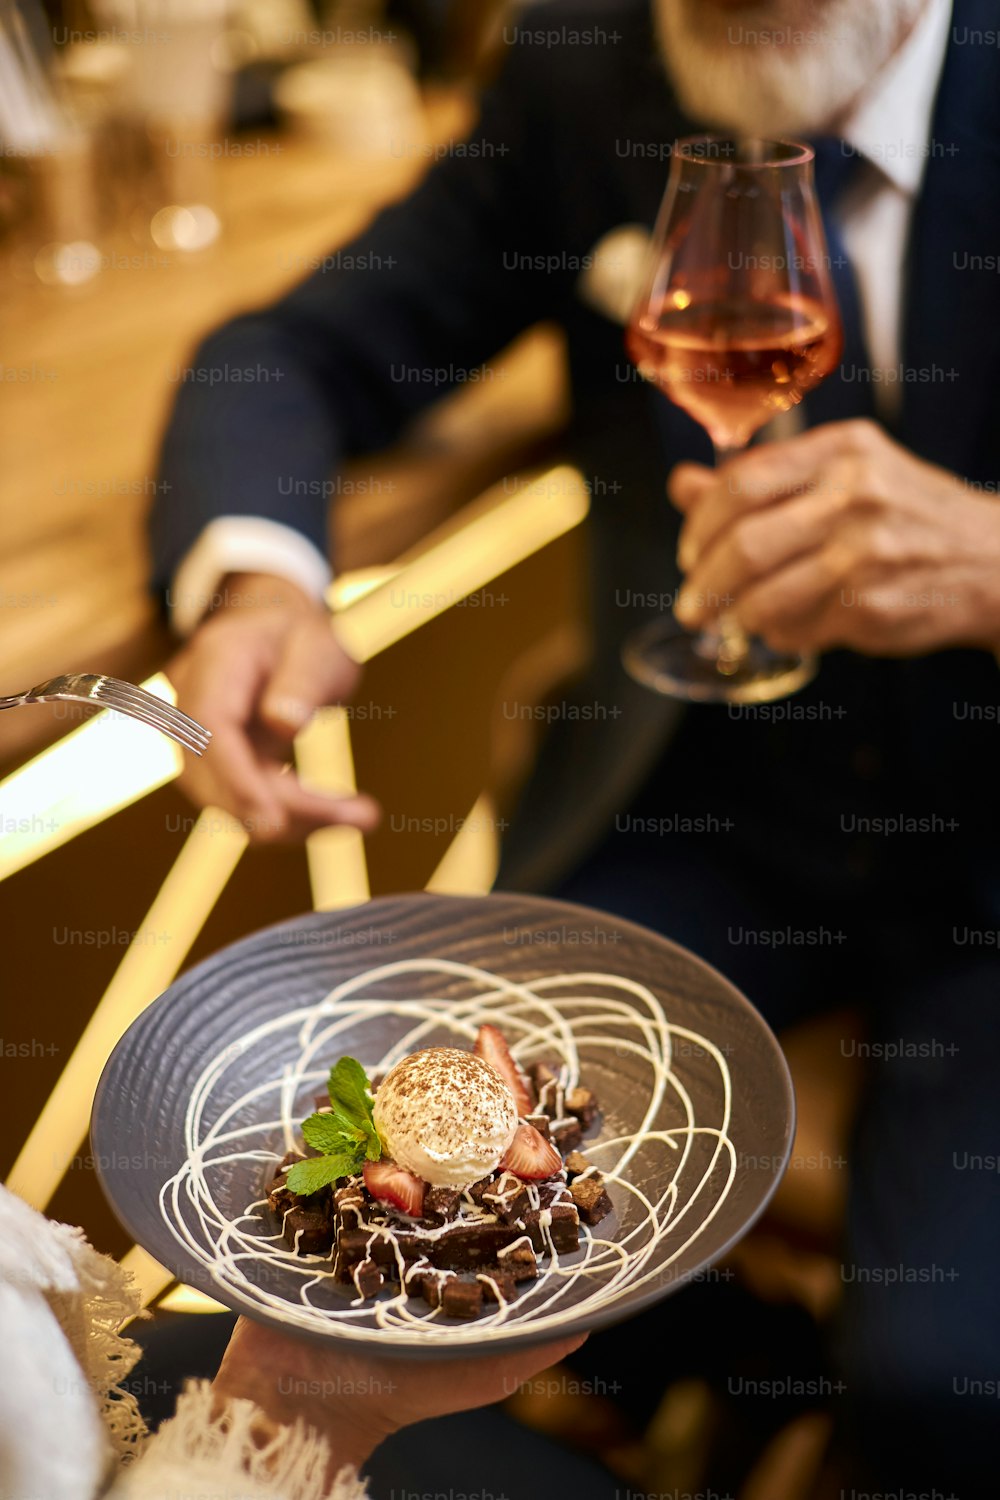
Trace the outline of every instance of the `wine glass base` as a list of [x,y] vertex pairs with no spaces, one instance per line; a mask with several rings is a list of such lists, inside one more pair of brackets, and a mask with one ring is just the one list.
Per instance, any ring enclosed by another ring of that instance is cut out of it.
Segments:
[[758,638],[750,638],[746,655],[723,671],[714,652],[707,653],[700,649],[698,636],[685,632],[668,616],[640,628],[625,641],[622,652],[623,665],[636,682],[662,694],[693,702],[726,702],[748,704],[769,702],[792,694],[812,680],[818,668],[817,658],[773,650]]

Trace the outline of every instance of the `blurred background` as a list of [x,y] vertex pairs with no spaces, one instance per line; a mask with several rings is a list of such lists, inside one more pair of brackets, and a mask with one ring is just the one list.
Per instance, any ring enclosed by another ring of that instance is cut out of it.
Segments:
[[[494,65],[506,6],[482,0],[353,0],[312,6],[304,0],[103,0],[94,4],[0,4],[0,240],[3,403],[0,575],[4,692],[15,692],[59,671],[97,670],[144,682],[177,649],[148,586],[144,522],[155,489],[158,437],[194,345],[234,312],[271,300],[336,253],[384,203],[406,194],[439,154],[461,140],[475,116],[476,90]],[[558,335],[540,328],[503,356],[486,380],[447,397],[401,448],[338,475],[334,499],[339,605],[370,596],[357,644],[363,655],[373,630],[376,655],[350,720],[358,778],[382,801],[388,815],[366,850],[368,887],[376,892],[425,886],[464,825],[471,848],[464,878],[488,889],[499,815],[476,803],[504,760],[507,782],[530,747],[494,736],[496,688],[520,662],[542,691],[580,649],[573,531],[586,508],[573,486],[550,486],[551,525],[517,530],[525,473],[540,471],[565,404]],[[155,734],[106,717],[66,742],[88,712],[64,703],[0,716],[0,773],[4,779],[0,904],[6,928],[24,940],[32,1000],[5,1015],[4,1048],[28,1047],[32,1066],[9,1069],[8,1169],[124,956],[145,946],[160,976],[263,924],[320,904],[303,850],[230,853],[233,878],[202,899],[204,925],[184,952],[180,933],[150,932],[145,915],[194,827],[194,812],[168,784],[177,758]],[[50,1205],[113,1250],[128,1248],[104,1210],[86,1164],[72,1166]],[[392,604],[414,591],[399,567],[430,552],[416,605]],[[343,886],[341,901],[366,895],[363,861],[357,887]],[[441,571],[432,557],[447,538],[457,539]],[[62,759],[38,755],[59,741]]]
[[[200,1304],[132,1245],[104,1207],[85,1136],[90,1104],[102,1065],[127,1023],[185,967],[245,933],[315,906],[333,908],[399,889],[489,890],[505,808],[531,757],[533,726],[498,713],[502,697],[538,703],[586,652],[580,572],[587,485],[569,469],[554,469],[567,398],[559,332],[540,326],[502,354],[489,378],[443,398],[394,451],[352,464],[332,494],[339,576],[333,590],[351,648],[369,664],[359,699],[346,716],[333,711],[301,745],[300,764],[321,783],[355,779],[384,804],[385,822],[368,840],[335,829],[300,849],[251,850],[223,817],[199,816],[173,787],[178,753],[149,730],[58,704],[0,715],[0,920],[8,937],[2,1031],[5,1177],[32,1203],[84,1229],[100,1249],[128,1258],[150,1302],[184,1310]],[[194,345],[233,313],[271,300],[338,252],[382,205],[403,195],[469,128],[516,6],[502,0],[75,0],[46,4],[0,0],[0,454],[2,693],[14,693],[60,671],[102,671],[154,685],[176,645],[148,591],[144,520],[155,489],[158,436]],[[629,1483],[696,1482],[715,1418],[712,1393],[695,1381],[677,1384],[646,1435],[633,1433],[608,1399],[516,1398],[527,1420],[589,1441]],[[844,1172],[801,1173],[795,1234],[764,1231],[742,1267],[760,1295],[792,1307],[806,1365],[816,1356],[809,1331],[835,1295],[821,1249],[836,1221]],[[838,1149],[850,1110],[821,1069],[799,1154]],[[822,1448],[824,1416],[808,1410],[814,1429],[800,1432],[761,1495],[794,1496],[802,1458]],[[801,1052],[800,1083],[825,1045]]]

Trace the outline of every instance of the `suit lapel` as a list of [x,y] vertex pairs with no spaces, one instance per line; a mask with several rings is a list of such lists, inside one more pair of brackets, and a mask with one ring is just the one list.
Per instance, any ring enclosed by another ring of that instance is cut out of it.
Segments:
[[924,457],[969,477],[997,479],[997,422],[1000,411],[1000,50],[973,41],[977,30],[996,35],[996,0],[955,0],[951,38],[932,121],[930,155],[911,230],[903,335],[903,365],[911,377],[905,386],[898,430],[901,440]]

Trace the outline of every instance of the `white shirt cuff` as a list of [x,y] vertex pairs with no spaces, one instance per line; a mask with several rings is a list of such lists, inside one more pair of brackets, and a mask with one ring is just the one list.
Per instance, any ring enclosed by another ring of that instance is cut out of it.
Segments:
[[331,581],[332,572],[327,560],[307,538],[293,528],[264,518],[248,516],[222,516],[208,524],[182,560],[166,593],[173,627],[182,637],[191,633],[208,610],[222,602],[220,585],[226,574],[246,572],[267,573],[287,579],[320,602]]

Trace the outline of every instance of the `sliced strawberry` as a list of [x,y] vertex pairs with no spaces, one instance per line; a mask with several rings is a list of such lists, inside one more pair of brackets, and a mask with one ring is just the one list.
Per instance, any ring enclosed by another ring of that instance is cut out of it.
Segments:
[[426,1184],[422,1179],[406,1171],[391,1160],[383,1160],[378,1162],[366,1161],[363,1168],[363,1174],[365,1185],[371,1195],[381,1201],[391,1204],[411,1216],[418,1217],[422,1214]]
[[508,1170],[520,1179],[532,1181],[550,1177],[562,1167],[562,1158],[553,1144],[545,1139],[533,1126],[522,1123],[518,1128],[500,1164],[500,1168]]
[[474,1053],[493,1066],[501,1075],[513,1094],[519,1117],[531,1113],[534,1107],[534,1101],[528,1082],[516,1064],[502,1032],[492,1024],[485,1024],[479,1029],[474,1048]]

